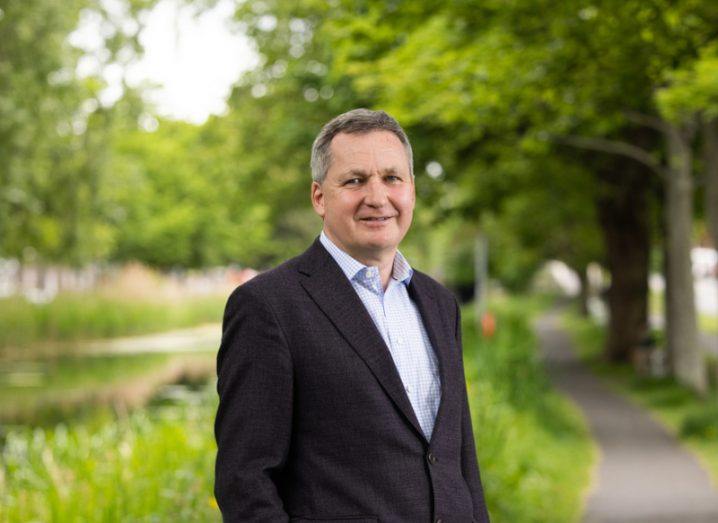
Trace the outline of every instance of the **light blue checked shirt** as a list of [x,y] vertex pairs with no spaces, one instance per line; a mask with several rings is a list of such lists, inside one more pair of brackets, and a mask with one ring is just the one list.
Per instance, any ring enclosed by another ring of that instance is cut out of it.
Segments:
[[400,252],[396,253],[393,265],[392,276],[386,291],[383,290],[378,267],[367,266],[356,260],[336,246],[322,231],[320,238],[322,244],[338,264],[349,280],[368,311],[390,352],[414,411],[427,440],[431,437],[441,397],[440,380],[436,356],[415,303],[410,299],[407,288],[414,271]]

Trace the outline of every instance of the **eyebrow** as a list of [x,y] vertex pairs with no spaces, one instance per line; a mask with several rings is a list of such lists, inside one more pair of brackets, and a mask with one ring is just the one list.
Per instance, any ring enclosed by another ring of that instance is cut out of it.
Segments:
[[[367,177],[369,176],[367,172],[361,169],[351,169],[342,173],[342,177],[351,176]],[[398,173],[397,169],[393,167],[380,170],[380,174],[385,175],[397,175]]]

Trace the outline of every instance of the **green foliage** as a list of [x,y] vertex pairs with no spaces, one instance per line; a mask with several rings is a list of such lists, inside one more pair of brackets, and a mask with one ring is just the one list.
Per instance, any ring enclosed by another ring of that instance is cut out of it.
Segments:
[[226,296],[214,295],[203,297],[193,297],[182,300],[147,301],[105,296],[100,294],[67,294],[59,295],[51,302],[44,304],[32,304],[19,297],[0,299],[0,349],[23,347],[45,341],[66,341],[110,337],[160,331],[175,328],[192,326],[203,323],[216,322],[221,319]]
[[61,221],[48,208],[51,204],[50,198],[62,187],[62,181],[74,166],[72,149],[78,142],[70,132],[58,133],[56,128],[62,121],[68,126],[78,102],[80,86],[75,82],[71,71],[74,52],[64,40],[76,24],[80,9],[89,3],[84,1],[59,2],[35,0],[30,2],[0,1],[0,133],[0,256],[22,256],[24,248],[30,244],[39,255],[56,256],[61,249]]
[[[266,267],[300,251],[318,233],[320,222],[308,207],[309,149],[320,126],[335,114],[360,105],[386,109],[400,119],[414,142],[419,202],[431,208],[420,217],[413,241],[418,252],[433,230],[450,215],[466,220],[466,230],[485,232],[491,241],[491,271],[508,287],[522,289],[543,260],[558,257],[575,269],[603,256],[593,206],[605,188],[592,176],[598,168],[595,158],[560,145],[566,136],[612,138],[637,136],[626,117],[630,111],[671,119],[714,114],[716,8],[714,2],[689,0],[571,2],[558,5],[544,0],[513,2],[333,2],[271,0],[238,4],[235,19],[258,48],[259,65],[239,78],[230,98],[228,113],[199,126],[161,120],[153,133],[140,127],[153,119],[140,91],[125,90],[125,96],[111,108],[101,105],[102,78],[77,78],[74,72],[82,52],[67,42],[84,8],[113,28],[105,42],[104,66],[141,53],[136,31],[129,30],[98,0],[7,2],[0,3],[0,166],[0,256],[43,262],[83,263],[89,260],[140,260],[159,267],[194,267],[230,263]],[[452,280],[468,282],[470,272],[461,248],[454,257],[456,265],[441,268]],[[121,1],[130,19],[155,4],[153,0]],[[424,165],[439,161],[444,171],[436,181],[425,176]],[[655,139],[640,145],[659,158],[662,152]]]
[[268,203],[254,196],[248,189],[254,183],[239,166],[228,158],[232,153],[232,130],[226,123],[215,120],[201,127],[179,122],[161,121],[156,131],[129,130],[116,136],[112,161],[114,175],[110,188],[116,217],[117,239],[112,258],[120,260],[141,260],[156,267],[200,267],[231,263],[255,264],[264,246],[269,242]]
[[712,45],[701,50],[700,56],[697,60],[682,68],[666,73],[668,85],[658,90],[656,97],[658,106],[661,112],[667,119],[676,123],[682,123],[696,115],[700,115],[708,119],[718,117],[718,44],[714,43]]
[[529,320],[538,309],[538,302],[522,299],[506,299],[491,302],[489,308],[497,315],[496,335],[492,338],[479,338],[472,323],[472,315],[469,310],[464,312],[464,356],[477,449],[487,501],[493,522],[565,522],[578,521],[582,511],[583,495],[588,483],[589,469],[595,455],[585,422],[576,408],[550,388],[537,354],[537,342],[530,328]]
[[692,437],[718,441],[718,402],[702,411],[687,414],[681,425],[680,434],[686,437]]
[[[123,17],[116,17],[100,0],[72,0],[68,2],[53,0],[36,0],[16,2],[2,0],[0,4],[0,166],[0,256],[35,262],[59,262],[77,264],[108,256],[113,240],[111,227],[105,218],[107,207],[102,188],[108,172],[105,160],[115,111],[103,106],[100,94],[106,83],[99,77],[78,78],[76,68],[83,51],[71,44],[69,36],[76,28],[82,15],[94,17],[104,24],[107,36],[103,50],[95,56],[101,67],[117,63],[119,54],[126,60],[138,53],[137,34]],[[151,1],[133,1],[115,4],[130,17]]]
[[[278,80],[271,76],[278,62],[287,65],[286,71],[319,66],[326,70],[322,88],[332,87],[348,105],[339,108],[363,105],[386,109],[403,123],[414,143],[418,199],[434,208],[432,224],[413,235],[426,242],[432,228],[451,214],[463,217],[472,233],[457,239],[453,264],[441,268],[449,280],[465,286],[472,278],[467,256],[477,229],[489,233],[492,274],[514,289],[525,287],[535,269],[546,259],[557,256],[578,269],[601,255],[600,235],[592,212],[594,187],[588,170],[579,164],[583,159],[554,150],[545,140],[546,131],[554,131],[557,107],[573,110],[575,105],[562,100],[556,84],[559,72],[548,69],[566,58],[555,44],[565,20],[544,17],[525,33],[529,13],[543,8],[539,5],[510,7],[476,2],[461,5],[431,2],[408,6],[369,1],[359,6],[341,1],[328,10],[310,2],[292,3],[277,0],[240,8],[239,15],[267,60],[255,73],[274,99],[272,86],[278,83],[299,93],[306,83],[292,87],[286,73]],[[440,161],[445,174],[438,180],[428,180],[421,167],[431,161]],[[302,53],[290,54],[298,26],[306,28]],[[267,16],[277,21],[271,30],[265,29]],[[577,15],[567,9],[565,17]]]
[[32,521],[163,521],[171,519],[182,521],[220,521],[220,516],[212,494],[214,460],[216,449],[211,428],[216,405],[216,395],[212,383],[205,388],[201,402],[188,402],[178,406],[136,410],[126,417],[106,416],[83,422],[59,425],[50,429],[16,428],[7,433],[0,454],[0,503],[2,520],[10,523]]

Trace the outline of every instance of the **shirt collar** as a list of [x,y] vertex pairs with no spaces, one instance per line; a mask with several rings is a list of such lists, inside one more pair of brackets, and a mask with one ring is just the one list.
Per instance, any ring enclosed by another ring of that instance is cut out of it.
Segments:
[[[320,235],[320,241],[340,267],[346,276],[350,281],[356,279],[359,273],[366,274],[368,269],[373,269],[363,264],[348,254],[340,248],[322,231]],[[392,274],[392,278],[408,286],[414,271],[404,256],[397,250],[393,263]]]

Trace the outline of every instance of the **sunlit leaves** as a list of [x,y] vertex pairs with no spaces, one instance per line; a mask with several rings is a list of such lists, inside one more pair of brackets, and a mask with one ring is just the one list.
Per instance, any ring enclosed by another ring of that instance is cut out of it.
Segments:
[[658,106],[667,119],[677,123],[681,123],[697,115],[701,115],[708,119],[718,116],[718,43],[703,50],[698,60],[685,67],[666,73],[667,86],[658,90],[657,95]]

